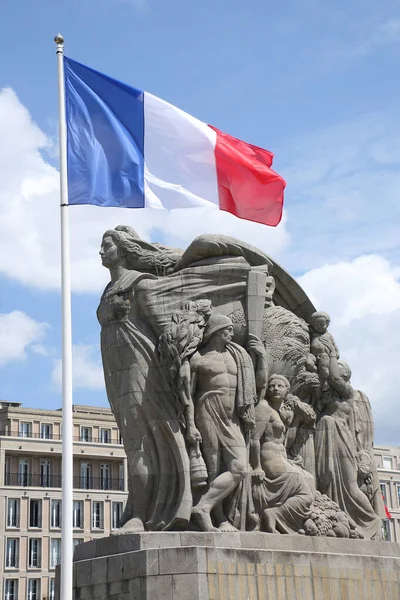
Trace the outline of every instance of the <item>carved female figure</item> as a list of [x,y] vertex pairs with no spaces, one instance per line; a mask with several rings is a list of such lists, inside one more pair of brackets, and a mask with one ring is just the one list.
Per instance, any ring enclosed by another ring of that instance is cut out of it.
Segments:
[[356,393],[349,382],[351,374],[348,364],[340,360],[337,364],[337,368],[331,371],[328,380],[329,388],[324,409],[317,424],[315,437],[316,475],[319,491],[335,501],[346,514],[353,520],[358,530],[367,539],[379,539],[381,535],[381,520],[375,512],[368,498],[360,488],[358,482],[359,466],[357,460],[357,453],[356,440],[353,430],[353,407]]
[[[192,501],[190,489],[188,457],[176,410],[175,400],[167,381],[162,377],[155,350],[155,344],[160,334],[153,322],[143,318],[143,308],[137,298],[141,286],[145,286],[158,278],[150,273],[139,273],[138,248],[141,243],[134,231],[127,227],[122,226],[106,232],[103,237],[100,253],[103,265],[110,270],[111,281],[104,290],[97,313],[101,328],[101,347],[105,381],[109,401],[122,435],[130,472],[128,478],[129,496],[122,520],[122,532],[127,531],[159,530],[185,527],[190,519]],[[155,248],[152,265],[154,273],[157,265],[157,253]]]
[[292,463],[287,457],[285,445],[285,425],[281,417],[280,411],[290,387],[288,380],[283,376],[274,374],[270,377],[267,392],[267,400],[261,400],[255,409],[256,417],[256,428],[251,432],[250,449],[250,460],[253,471],[253,495],[255,508],[261,518],[261,529],[271,533],[288,533],[299,532],[310,515],[310,508],[315,496],[315,490],[313,477],[298,465]]

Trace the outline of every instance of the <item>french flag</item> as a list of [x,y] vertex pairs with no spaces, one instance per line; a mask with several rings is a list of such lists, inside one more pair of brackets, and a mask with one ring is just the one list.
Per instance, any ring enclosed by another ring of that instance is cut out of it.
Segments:
[[66,99],[68,182],[70,204],[92,204],[100,206],[173,209],[177,208],[206,207],[227,211],[241,218],[275,227],[281,221],[285,180],[271,169],[273,153],[239,140],[199,120],[152,94],[136,89],[66,57],[64,63]]

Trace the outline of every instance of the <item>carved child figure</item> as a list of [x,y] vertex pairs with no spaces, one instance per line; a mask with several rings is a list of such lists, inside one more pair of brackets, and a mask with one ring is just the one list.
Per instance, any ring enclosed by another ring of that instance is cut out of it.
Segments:
[[326,382],[331,372],[333,360],[336,364],[339,357],[339,351],[332,334],[327,331],[330,323],[330,317],[328,313],[320,311],[315,312],[311,315],[310,334],[310,345],[311,353],[316,359],[318,373],[321,379],[322,385]]

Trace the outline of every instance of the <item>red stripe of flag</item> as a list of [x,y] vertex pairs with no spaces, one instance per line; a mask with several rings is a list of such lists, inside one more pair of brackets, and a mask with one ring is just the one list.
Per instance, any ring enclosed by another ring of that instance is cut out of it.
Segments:
[[215,151],[219,197],[219,208],[244,219],[272,226],[278,225],[282,217],[284,189],[286,184],[283,178],[271,169],[273,153],[242,141],[218,130],[214,126],[209,125],[217,134]]

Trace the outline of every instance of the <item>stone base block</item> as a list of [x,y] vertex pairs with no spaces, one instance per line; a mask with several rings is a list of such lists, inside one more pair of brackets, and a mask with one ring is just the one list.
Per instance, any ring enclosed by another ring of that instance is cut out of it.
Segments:
[[163,533],[146,533],[109,537],[76,546],[74,558],[74,600],[400,600],[400,546],[394,543],[278,535],[259,533],[217,533],[167,532]]

